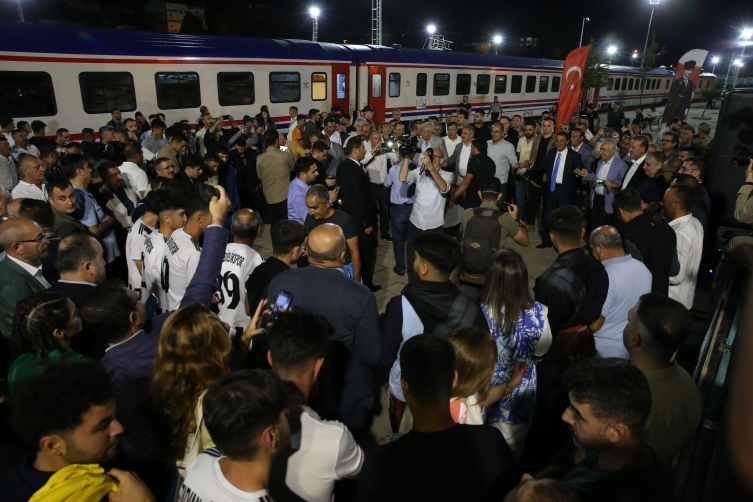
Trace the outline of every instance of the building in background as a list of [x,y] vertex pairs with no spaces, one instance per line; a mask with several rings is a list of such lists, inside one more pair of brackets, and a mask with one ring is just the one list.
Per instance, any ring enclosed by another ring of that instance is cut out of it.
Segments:
[[146,15],[150,17],[153,25],[164,24],[166,31],[176,33],[181,32],[181,28],[186,18],[194,18],[200,22],[204,30],[206,30],[206,9],[202,3],[198,2],[181,3],[169,2],[162,0],[149,0],[144,7]]

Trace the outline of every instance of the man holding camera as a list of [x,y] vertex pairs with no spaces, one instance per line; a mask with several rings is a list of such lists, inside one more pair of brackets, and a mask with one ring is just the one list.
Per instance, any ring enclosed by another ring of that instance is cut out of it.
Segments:
[[[407,269],[410,281],[418,280],[413,269],[415,258],[414,240],[420,234],[432,231],[441,232],[444,224],[444,217],[445,197],[449,193],[454,176],[452,172],[442,170],[441,166],[445,159],[445,151],[428,148],[415,154],[421,156],[421,163],[419,169],[415,169],[409,172],[409,162],[403,162],[400,170],[399,181],[416,185],[415,198],[408,227],[407,238]],[[423,131],[431,130],[425,127]]]
[[380,131],[372,131],[370,137],[371,151],[367,152],[363,160],[361,161],[368,176],[370,181],[371,194],[377,204],[378,208],[380,231],[381,239],[391,242],[394,241],[389,232],[390,222],[390,189],[384,185],[390,166],[399,160],[398,154],[394,151],[394,140],[392,146],[386,145],[382,142]]

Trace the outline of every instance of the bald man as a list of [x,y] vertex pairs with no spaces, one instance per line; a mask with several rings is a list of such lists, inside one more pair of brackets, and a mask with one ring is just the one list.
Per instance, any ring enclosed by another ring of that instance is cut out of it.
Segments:
[[330,336],[334,350],[321,372],[321,406],[313,406],[324,419],[336,419],[347,425],[358,440],[360,434],[368,434],[368,420],[375,398],[372,389],[372,368],[380,360],[381,350],[379,316],[375,298],[366,286],[346,276],[342,270],[346,244],[344,235],[339,226],[327,222],[312,229],[308,236],[309,267],[286,270],[274,278],[270,284],[268,298],[273,304],[282,290],[293,295],[292,308],[296,310],[304,309],[326,317],[333,326],[333,332]]
[[18,215],[22,199],[16,199],[12,200],[8,203],[7,212],[9,217],[18,217]]
[[554,479],[546,479],[536,480],[528,474],[524,474],[520,484],[515,488],[505,497],[504,502],[578,502],[578,498],[573,490],[562,482]]
[[628,313],[638,302],[641,296],[651,292],[652,282],[652,275],[645,265],[624,252],[621,235],[613,226],[601,226],[591,233],[589,241],[593,256],[603,264],[609,277],[609,287],[607,297],[603,305],[600,317],[588,326],[594,333],[597,354],[602,357],[615,357],[630,359],[629,355],[623,344],[622,334],[628,320]]
[[662,169],[662,173],[668,185],[671,184],[675,177],[682,167],[683,163],[680,159],[675,158],[673,159],[668,159],[663,165]]
[[16,186],[12,191],[12,195],[13,199],[18,199],[29,198],[47,201],[47,194],[46,185],[42,185],[46,177],[46,167],[38,158],[31,155],[24,155],[19,157],[17,162],[19,175],[23,175],[23,179]]
[[7,253],[6,259],[0,262],[0,314],[0,334],[9,340],[11,336],[14,314],[17,303],[27,297],[50,287],[51,283],[42,275],[42,259],[46,257],[49,243],[42,228],[37,223],[25,218],[11,218],[0,224],[0,244]]

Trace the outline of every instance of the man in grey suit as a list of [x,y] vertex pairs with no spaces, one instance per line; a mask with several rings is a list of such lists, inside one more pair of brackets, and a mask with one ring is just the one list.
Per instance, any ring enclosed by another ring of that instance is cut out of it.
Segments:
[[616,155],[617,146],[613,140],[605,140],[600,147],[600,159],[595,173],[589,173],[585,168],[580,170],[580,174],[585,180],[593,182],[590,195],[591,203],[591,213],[590,220],[592,229],[611,224],[613,212],[614,188],[620,188],[629,166]]
[[[449,156],[443,139],[439,136],[434,134],[434,122],[428,121],[421,124],[421,136],[418,142],[418,144],[424,152],[427,148],[431,148],[436,151],[441,151],[443,155],[443,159],[448,159]],[[422,156],[421,153],[418,153],[414,156],[413,163],[418,166],[423,165],[421,161]]]
[[594,160],[594,150],[589,146],[585,140],[585,134],[581,129],[577,128],[571,132],[570,144],[573,150],[579,154],[580,154],[585,169],[590,170]]
[[372,369],[381,359],[380,319],[375,297],[366,286],[346,276],[342,271],[346,243],[342,229],[338,225],[324,223],[313,230],[308,235],[307,246],[310,266],[284,271],[270,282],[268,298],[273,305],[282,290],[293,296],[291,308],[295,310],[307,310],[326,317],[336,330],[330,338],[330,350],[320,373],[321,389],[317,401],[311,404],[323,419],[336,419],[347,425],[357,438],[359,433],[369,433],[369,416],[375,400],[372,384]]

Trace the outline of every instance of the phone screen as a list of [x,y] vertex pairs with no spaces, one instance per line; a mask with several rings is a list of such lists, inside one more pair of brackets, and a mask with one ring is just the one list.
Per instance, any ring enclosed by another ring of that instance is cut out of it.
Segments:
[[291,304],[293,299],[293,294],[283,290],[281,290],[275,302],[274,313],[278,313],[282,309],[289,310]]
[[282,151],[287,151],[290,149],[286,146],[281,146],[278,148]]
[[144,304],[147,315],[148,318],[152,318],[155,314],[160,305],[160,301],[158,297],[152,292],[149,297]]

